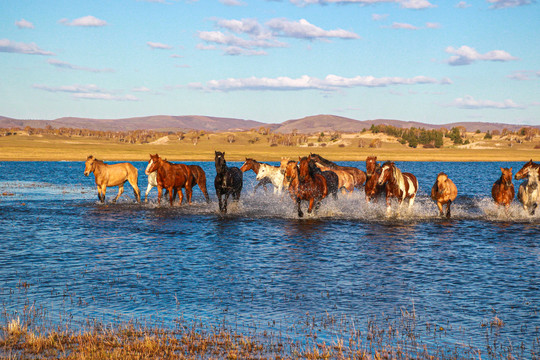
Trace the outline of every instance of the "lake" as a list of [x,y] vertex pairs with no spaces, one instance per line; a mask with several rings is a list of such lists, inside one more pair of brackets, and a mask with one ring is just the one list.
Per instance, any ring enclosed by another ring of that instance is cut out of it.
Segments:
[[[211,203],[207,204],[197,186],[194,190],[194,204],[170,207],[166,201],[157,207],[157,189],[151,191],[149,204],[136,204],[129,183],[117,204],[110,203],[118,188],[108,188],[106,205],[99,204],[93,176],[83,177],[84,162],[0,162],[0,302],[4,308],[0,317],[2,324],[25,311],[25,305],[40,308],[53,322],[68,319],[73,326],[83,325],[88,318],[106,322],[140,319],[171,327],[179,317],[215,324],[227,321],[241,328],[273,331],[287,337],[300,339],[316,329],[318,340],[331,342],[340,331],[335,322],[328,327],[328,319],[337,319],[366,333],[373,322],[383,327],[413,314],[420,342],[433,346],[480,350],[484,359],[494,350],[521,358],[538,357],[540,332],[540,215],[527,216],[515,199],[508,216],[491,202],[491,186],[500,175],[499,167],[513,167],[515,173],[523,163],[396,162],[397,167],[418,177],[420,188],[413,210],[388,217],[382,203],[366,205],[362,191],[325,200],[317,214],[298,220],[292,199],[259,190],[254,194],[255,176],[253,172],[244,173],[244,188],[240,203],[229,207],[229,215],[219,215],[213,183],[215,170],[213,162],[196,163],[206,170]],[[428,194],[439,171],[445,171],[459,188],[452,219],[441,219]],[[132,163],[140,170],[138,183],[143,195],[146,188],[145,162]],[[364,162],[340,163],[365,169]],[[242,164],[229,161],[229,166]]]

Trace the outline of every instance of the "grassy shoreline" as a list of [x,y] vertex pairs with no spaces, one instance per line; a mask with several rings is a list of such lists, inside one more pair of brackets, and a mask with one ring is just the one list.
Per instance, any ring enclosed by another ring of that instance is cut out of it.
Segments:
[[121,143],[113,140],[78,137],[48,136],[11,136],[0,138],[0,161],[84,161],[90,154],[107,161],[147,161],[150,153],[156,153],[172,161],[213,161],[215,150],[225,151],[227,160],[232,161],[241,161],[250,156],[260,161],[278,161],[283,157],[294,159],[300,156],[305,156],[311,152],[319,154],[334,161],[364,161],[368,155],[376,155],[379,161],[391,160],[400,161],[526,161],[540,157],[540,149],[534,149],[532,144],[512,147],[472,148],[446,147],[440,148],[414,148],[395,143],[384,143],[381,148],[369,148],[354,146],[270,146],[266,143],[249,144],[242,141],[228,143],[224,137],[217,136],[200,141],[197,145],[184,141],[172,141],[164,143],[131,144]]

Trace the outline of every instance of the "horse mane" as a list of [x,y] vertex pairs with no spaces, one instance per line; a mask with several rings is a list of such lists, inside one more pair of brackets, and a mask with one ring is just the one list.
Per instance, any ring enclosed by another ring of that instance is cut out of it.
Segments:
[[320,163],[321,163],[325,166],[331,168],[335,168],[339,166],[335,163],[329,160],[328,160],[317,154],[312,153],[311,152],[310,157],[316,157]]

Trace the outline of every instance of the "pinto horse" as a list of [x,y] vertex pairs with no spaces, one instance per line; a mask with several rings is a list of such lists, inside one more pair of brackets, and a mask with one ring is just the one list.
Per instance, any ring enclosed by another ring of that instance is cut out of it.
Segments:
[[227,167],[225,157],[225,152],[215,151],[215,159],[216,175],[214,183],[219,204],[219,209],[221,213],[227,213],[227,204],[228,198],[231,194],[234,201],[239,201],[240,196],[243,185],[243,172],[237,167]]
[[540,164],[534,163],[531,158],[531,160],[524,165],[515,175],[514,177],[516,180],[520,180],[525,178],[529,175],[528,174],[531,169],[535,169],[536,171],[540,171]]
[[[259,174],[261,164],[255,160],[251,158],[246,158],[245,162],[244,163],[240,168],[241,171],[244,172],[251,170],[257,175]],[[261,179],[254,188],[254,192],[262,185],[265,191],[267,190],[266,185],[271,183],[271,180],[268,178],[261,178]]]
[[140,202],[140,192],[137,184],[138,180],[138,171],[131,163],[122,163],[109,165],[104,163],[102,160],[98,160],[91,155],[89,155],[85,163],[85,168],[84,175],[87,176],[93,172],[95,177],[95,182],[97,187],[99,200],[104,204],[105,200],[106,190],[108,186],[118,186],[119,190],[118,195],[113,199],[113,203],[117,201],[124,191],[124,185],[127,180],[130,183],[134,191],[137,201]]
[[369,202],[373,199],[375,203],[379,195],[386,191],[386,185],[378,185],[378,181],[381,171],[381,166],[376,162],[377,156],[368,156],[366,159],[366,171],[367,179],[365,185],[365,191],[366,201]]
[[[366,181],[367,177],[365,172],[355,167],[343,166],[338,165],[335,163],[326,159],[319,155],[311,153],[309,158],[315,161],[316,165],[323,170],[330,170],[335,172],[340,178],[340,188],[344,188],[350,192],[354,188],[361,189],[364,185]],[[341,172],[346,172],[352,176],[352,187],[349,191],[348,182],[351,181],[347,178],[344,178]]]
[[186,195],[188,203],[191,204],[192,192],[192,181],[193,175],[189,167],[184,164],[173,164],[161,158],[158,154],[152,155],[150,153],[150,158],[149,162],[150,168],[147,167],[145,173],[149,174],[153,172],[157,172],[158,204],[160,204],[163,189],[167,190],[169,194],[169,200],[171,207],[173,204],[173,200],[177,193],[179,194],[179,205],[182,204],[183,198],[182,188],[186,188]]
[[536,209],[540,203],[540,183],[539,179],[540,175],[538,170],[532,169],[528,171],[527,180],[521,183],[518,190],[518,200],[522,203],[524,210],[528,212],[530,215],[534,215]]
[[448,178],[447,174],[443,172],[439,173],[433,186],[431,190],[431,198],[436,202],[441,216],[443,216],[443,205],[446,204],[447,206],[446,217],[450,219],[451,213],[451,209],[450,211],[451,204],[457,196],[458,191],[456,186],[451,179]]
[[492,196],[496,204],[500,206],[504,204],[506,213],[508,213],[509,206],[513,200],[515,193],[514,186],[512,182],[512,167],[508,168],[501,168],[501,177],[493,184],[492,189]]
[[419,187],[417,179],[412,173],[402,173],[400,169],[395,166],[394,162],[388,161],[381,166],[381,173],[377,182],[378,185],[386,184],[386,192],[387,214],[391,211],[390,201],[392,197],[396,198],[399,204],[400,209],[404,199],[409,199],[409,209],[412,207]]
[[326,179],[322,174],[318,173],[313,174],[310,170],[309,161],[307,157],[299,159],[299,165],[294,162],[289,162],[286,173],[290,182],[289,190],[293,196],[293,200],[295,200],[297,205],[298,216],[303,218],[303,213],[301,209],[301,201],[309,201],[308,213],[312,213],[313,209],[317,210],[320,206],[320,202],[328,195],[328,188]]

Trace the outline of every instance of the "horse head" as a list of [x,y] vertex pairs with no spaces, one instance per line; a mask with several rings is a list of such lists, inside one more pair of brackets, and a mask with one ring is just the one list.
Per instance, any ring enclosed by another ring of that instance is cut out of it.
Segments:
[[90,173],[94,171],[95,167],[95,163],[96,159],[91,155],[90,154],[87,158],[87,159],[85,162],[85,167],[84,174],[85,176],[89,176]]
[[382,185],[390,180],[392,177],[393,172],[394,168],[394,163],[389,161],[388,160],[381,168],[381,172],[379,178],[377,182],[378,185]]
[[440,172],[437,177],[436,182],[437,186],[437,190],[440,194],[441,193],[444,191],[446,182],[448,180],[448,176],[444,172]]
[[507,187],[513,186],[512,185],[512,167],[508,168],[504,168],[500,167],[502,173],[501,178],[501,182]]
[[284,175],[285,175],[288,162],[289,162],[289,158],[285,157],[283,157],[281,158],[280,167],[280,172]]
[[537,165],[531,160],[524,165],[515,175],[514,178],[517,180],[524,179],[528,174],[530,169],[535,165]]
[[219,173],[223,172],[226,168],[225,152],[215,151],[215,165],[217,173]]
[[378,165],[376,161],[377,160],[377,156],[368,156],[366,159],[366,170],[367,174],[371,176],[375,171]]
[[150,159],[148,162],[148,164],[145,170],[145,174],[148,175],[153,172],[156,171],[157,171],[161,164],[162,160],[158,154],[157,153],[154,155],[150,154]]
[[245,157],[245,161],[244,163],[240,168],[240,170],[243,172],[245,172],[249,170],[253,169],[253,165],[254,159]]
[[309,161],[307,157],[302,157],[304,158],[299,158],[299,180],[302,182],[304,182],[306,178],[306,177],[310,176]]
[[259,181],[266,177],[267,177],[268,169],[264,164],[261,164],[260,168],[259,166],[259,171],[256,176],[256,180],[260,180]]
[[287,181],[290,182],[295,178],[298,176],[298,167],[297,165],[298,163],[292,160],[289,160],[287,164],[285,170],[285,174],[284,174]]

